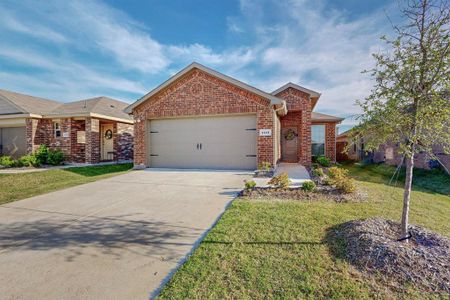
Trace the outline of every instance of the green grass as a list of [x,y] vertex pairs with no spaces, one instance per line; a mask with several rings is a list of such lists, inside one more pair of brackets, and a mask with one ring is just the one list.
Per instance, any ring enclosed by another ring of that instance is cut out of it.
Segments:
[[116,165],[90,166],[86,167],[80,167],[64,169],[59,169],[37,172],[14,174],[0,174],[0,204],[6,203],[50,192],[102,179],[114,176],[126,172],[132,168],[132,164],[118,164]]
[[[345,164],[344,167],[348,169],[352,175],[362,181],[368,181],[376,183],[380,183],[387,184],[393,176],[392,182],[393,186],[396,182],[397,186],[402,187],[404,183],[405,173],[405,169],[401,168],[399,172],[393,177],[394,173],[396,169],[395,167],[382,164],[369,164],[365,165],[357,164]],[[436,169],[430,170],[418,169],[414,169],[413,173],[414,175],[413,182],[414,180],[414,190],[426,190],[448,195],[450,195],[450,176],[442,170]]]
[[[369,198],[366,202],[350,203],[280,201],[251,201],[243,199],[234,201],[218,223],[210,232],[188,260],[177,272],[161,292],[160,297],[164,299],[221,299],[225,298],[244,299],[260,299],[264,298],[287,299],[291,298],[314,299],[424,298],[423,294],[411,287],[407,294],[399,294],[370,277],[363,275],[346,261],[332,254],[340,242],[328,240],[330,230],[336,226],[350,220],[378,216],[399,220],[401,213],[403,188],[386,185],[389,170],[380,173],[380,169],[373,167],[365,167],[347,166],[361,188],[368,193]],[[448,219],[450,212],[450,197],[439,193],[443,187],[434,184],[422,186],[421,179],[427,181],[430,173],[426,172],[416,178],[416,185],[412,195],[410,219],[411,223],[423,226],[450,237],[450,223]],[[439,174],[440,182],[446,182],[446,175]]]

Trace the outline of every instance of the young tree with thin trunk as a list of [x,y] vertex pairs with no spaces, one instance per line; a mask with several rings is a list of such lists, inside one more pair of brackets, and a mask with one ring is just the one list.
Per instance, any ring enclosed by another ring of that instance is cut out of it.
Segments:
[[403,26],[393,26],[396,37],[392,39],[381,37],[386,43],[388,50],[374,55],[376,63],[375,67],[369,71],[375,83],[370,95],[363,101],[357,101],[363,111],[361,118],[361,123],[354,135],[363,136],[365,142],[366,150],[377,150],[381,144],[391,143],[399,146],[399,150],[404,156],[406,168],[406,175],[403,200],[403,209],[401,221],[401,239],[408,237],[408,222],[415,153],[426,153],[433,158],[432,145],[441,145],[446,153],[450,153],[450,9],[449,0],[406,0],[401,2],[402,6],[401,11],[405,21]]

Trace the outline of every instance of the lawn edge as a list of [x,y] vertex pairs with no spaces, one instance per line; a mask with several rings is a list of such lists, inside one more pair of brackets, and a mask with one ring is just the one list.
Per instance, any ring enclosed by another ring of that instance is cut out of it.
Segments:
[[239,197],[240,192],[236,192],[233,196],[231,200],[227,203],[223,209],[211,225],[211,226],[206,229],[202,234],[194,243],[189,252],[182,257],[177,263],[175,267],[171,269],[169,273],[165,276],[158,286],[154,291],[150,293],[149,299],[156,299],[161,293],[164,288],[174,276],[177,272],[188,260],[194,253],[198,248],[202,242],[205,238],[217,224],[221,219],[225,213],[236,199]]

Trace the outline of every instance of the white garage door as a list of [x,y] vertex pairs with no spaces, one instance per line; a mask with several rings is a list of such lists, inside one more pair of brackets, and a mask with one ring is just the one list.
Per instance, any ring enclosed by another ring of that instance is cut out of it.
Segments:
[[257,142],[256,115],[241,115],[239,116],[202,117],[196,118],[170,119],[152,120],[149,127],[150,167],[186,168],[233,169],[256,169]]
[[26,127],[8,127],[6,128],[0,128],[0,155],[8,155],[17,158],[26,154]]

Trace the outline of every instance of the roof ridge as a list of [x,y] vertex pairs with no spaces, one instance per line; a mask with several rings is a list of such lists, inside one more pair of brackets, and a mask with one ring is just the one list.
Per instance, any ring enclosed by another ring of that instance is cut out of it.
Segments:
[[[0,97],[4,100],[6,101],[14,107],[18,109],[20,112],[24,113],[28,113],[25,109],[15,103],[0,93]],[[0,90],[3,91],[5,90]]]

